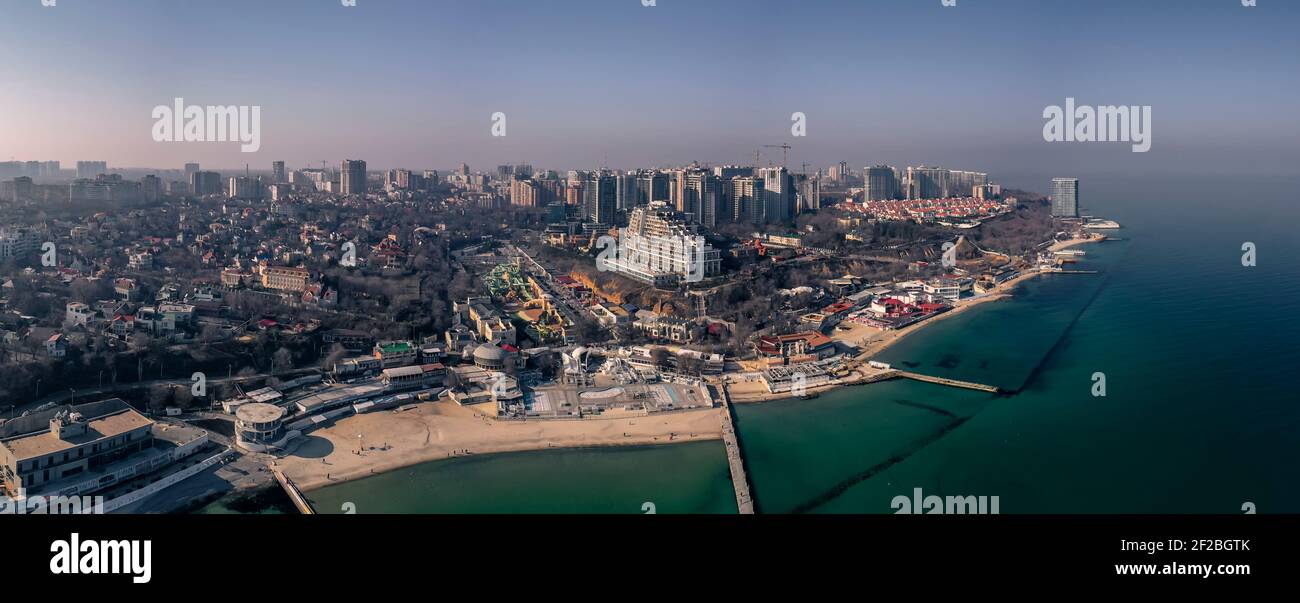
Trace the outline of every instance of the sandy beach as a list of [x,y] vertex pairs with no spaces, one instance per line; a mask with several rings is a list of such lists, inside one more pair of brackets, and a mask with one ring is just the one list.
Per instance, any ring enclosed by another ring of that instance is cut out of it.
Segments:
[[[846,322],[840,324],[850,327],[848,331],[834,331],[830,338],[859,349],[855,361],[859,364],[854,370],[854,375],[843,379],[841,383],[807,388],[808,395],[824,393],[837,388],[869,380],[885,371],[866,367],[866,362],[904,338],[919,331],[928,326],[950,318],[982,304],[1012,297],[1011,291],[1021,282],[1049,273],[1034,271],[1024,273],[1001,284],[995,292],[959,301],[947,312],[897,331],[886,331],[858,323]],[[792,397],[787,393],[772,394],[768,392],[761,380],[733,382],[728,391],[733,402],[740,403],[755,403],[786,399]],[[1074,238],[1056,242],[1047,249],[1054,252],[1083,244],[1105,240],[1105,236],[1096,238]],[[746,368],[753,371],[760,370],[757,362],[741,364]]]
[[310,432],[285,457],[275,461],[275,466],[282,470],[305,491],[419,463],[460,456],[515,451],[626,445],[643,445],[721,439],[721,410],[716,408],[614,418],[561,420],[501,421],[448,400],[418,405],[413,409],[381,412],[347,417],[328,427]]
[[[721,439],[721,409],[706,409],[649,415],[613,414],[594,419],[503,421],[447,400],[406,409],[346,417],[330,427],[310,432],[275,464],[305,491],[425,462],[467,455],[547,449],[660,444]],[[852,328],[834,333],[831,337],[861,350],[854,360],[858,365],[842,382],[808,389],[810,395],[880,377],[885,371],[868,367],[866,361],[913,333],[979,305],[1012,296],[1010,292],[1019,283],[1045,273],[1028,272],[1006,282],[996,292],[958,302],[952,310],[899,331],[884,331],[856,323],[844,323]],[[754,403],[789,398],[789,393],[769,394],[760,379],[732,381],[728,391],[735,403]],[[1051,252],[1102,239],[1077,238],[1052,244]],[[741,363],[748,371],[758,371],[756,362]]]

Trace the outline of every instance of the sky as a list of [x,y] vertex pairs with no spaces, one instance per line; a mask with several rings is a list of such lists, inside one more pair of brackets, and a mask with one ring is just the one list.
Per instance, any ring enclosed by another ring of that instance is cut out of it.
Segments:
[[[351,8],[336,0],[60,0],[51,8],[36,0],[0,0],[0,160],[108,160],[110,167],[178,168],[191,160],[215,169],[266,169],[277,159],[294,168],[365,158],[370,168],[450,169],[463,161],[482,172],[510,162],[557,170],[739,163],[781,163],[781,150],[761,146],[791,144],[790,166],[934,165],[1002,174],[1116,171],[1127,173],[1296,174],[1300,169],[1300,1],[1264,0],[1245,8],[1239,0],[958,0],[954,7],[937,0],[659,0],[648,8],[639,0],[360,0]],[[1046,142],[1043,109],[1069,97],[1082,105],[1151,105],[1152,150],[1134,154],[1129,144]],[[198,105],[245,105],[261,107],[261,148],[253,154],[230,142],[155,142],[152,110],[179,97]],[[794,112],[806,114],[807,136],[791,135]],[[505,113],[506,137],[492,137],[493,113]]]

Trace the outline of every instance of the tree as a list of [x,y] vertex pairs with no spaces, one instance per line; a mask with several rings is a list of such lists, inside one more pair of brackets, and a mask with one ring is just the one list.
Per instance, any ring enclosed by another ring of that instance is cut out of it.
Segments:
[[294,368],[294,361],[292,352],[284,347],[280,347],[274,354],[272,359],[276,371],[285,371]]
[[323,365],[327,369],[332,369],[335,365],[346,357],[348,353],[347,349],[343,345],[336,343],[331,346]]
[[661,368],[668,368],[670,355],[666,349],[661,347],[656,347],[651,352],[651,357],[655,366]]
[[156,384],[150,387],[148,397],[148,406],[151,411],[155,413],[159,413],[163,412],[171,400],[173,395],[173,386],[165,384]]

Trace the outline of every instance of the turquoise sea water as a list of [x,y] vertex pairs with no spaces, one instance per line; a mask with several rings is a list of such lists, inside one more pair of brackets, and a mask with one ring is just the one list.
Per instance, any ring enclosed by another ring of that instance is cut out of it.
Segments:
[[737,509],[721,441],[655,446],[525,452],[469,457],[426,463],[360,480],[308,492],[308,497],[320,513],[340,513],[351,503],[357,513],[648,513],[735,513]]
[[[1300,360],[1300,217],[1293,180],[1084,177],[1081,196],[1092,213],[1121,221],[1125,228],[1112,234],[1126,240],[1089,245],[1079,268],[1101,271],[1095,275],[1048,275],[1021,284],[1012,300],[988,303],[926,328],[883,353],[882,359],[918,372],[996,385],[1015,393],[999,396],[904,380],[843,389],[812,399],[739,406],[738,427],[760,512],[891,513],[890,499],[920,487],[926,495],[998,496],[1002,513],[1115,512],[1160,513],[1239,513],[1244,502],[1254,502],[1260,512],[1300,512],[1300,489],[1293,466],[1300,453],[1300,397],[1292,380]],[[314,492],[310,495],[325,512],[356,501],[359,512],[566,512],[639,513],[643,502],[656,501],[658,512],[736,512],[720,442],[644,448],[523,453],[440,461]],[[1240,265],[1244,242],[1257,245],[1258,266]],[[1093,397],[1093,374],[1105,373],[1106,397]]]

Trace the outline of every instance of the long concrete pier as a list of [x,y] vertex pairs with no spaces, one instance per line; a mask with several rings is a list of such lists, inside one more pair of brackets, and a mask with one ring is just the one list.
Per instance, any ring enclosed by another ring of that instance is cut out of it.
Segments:
[[994,393],[1001,393],[1000,388],[994,386],[945,378],[926,375],[899,370],[894,370],[895,376],[919,381],[933,383],[948,386]]
[[737,502],[739,514],[755,514],[755,506],[751,494],[743,457],[736,433],[732,407],[725,380],[720,386],[723,409],[721,414],[722,428],[722,434]]
[[308,515],[312,515],[316,514],[313,507],[293,481],[285,475],[278,469],[273,468],[272,471],[276,479],[287,493],[289,497],[301,514]]

